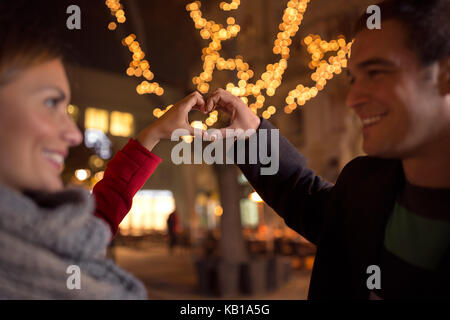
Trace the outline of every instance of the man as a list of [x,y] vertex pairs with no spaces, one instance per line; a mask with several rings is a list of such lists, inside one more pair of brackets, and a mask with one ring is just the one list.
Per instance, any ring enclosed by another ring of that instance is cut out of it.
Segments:
[[[366,28],[367,15],[362,17],[357,29],[349,65],[351,85],[346,104],[359,115],[363,125],[364,149],[368,156],[355,159],[344,168],[335,185],[326,182],[306,166],[306,160],[284,137],[267,143],[279,143],[280,167],[278,174],[270,176],[259,175],[261,164],[243,164],[240,168],[261,197],[284,218],[287,224],[317,246],[317,253],[312,275],[309,293],[309,299],[334,298],[373,299],[450,297],[450,44],[448,40],[450,36],[450,0],[387,0],[380,4],[382,20],[381,30],[370,30]],[[234,114],[231,128],[256,129],[274,129],[270,122],[258,118],[237,98],[221,89],[211,95],[205,106],[207,112],[215,105]]]

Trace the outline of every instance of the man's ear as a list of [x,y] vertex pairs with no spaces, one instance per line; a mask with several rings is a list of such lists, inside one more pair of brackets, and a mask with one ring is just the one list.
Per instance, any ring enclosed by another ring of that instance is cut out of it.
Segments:
[[441,60],[439,64],[439,82],[440,92],[444,95],[450,94],[450,57]]

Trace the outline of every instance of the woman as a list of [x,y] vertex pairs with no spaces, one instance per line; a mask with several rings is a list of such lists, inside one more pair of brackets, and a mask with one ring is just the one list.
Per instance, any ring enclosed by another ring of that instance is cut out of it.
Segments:
[[[70,100],[70,91],[60,54],[46,37],[38,34],[32,26],[14,27],[0,23],[0,151],[0,299],[140,299],[146,297],[146,290],[140,282],[105,258],[106,247],[121,221],[131,207],[133,196],[142,186],[161,160],[150,152],[160,139],[169,138],[172,131],[178,128],[193,130],[189,125],[187,115],[190,110],[203,108],[205,102],[199,93],[194,93],[179,102],[162,117],[150,125],[129,142],[109,163],[104,178],[94,189],[95,201],[86,190],[78,189],[65,189],[60,176],[70,147],[78,146],[82,141],[82,135],[67,113],[66,108]],[[75,280],[79,270],[79,283]]]

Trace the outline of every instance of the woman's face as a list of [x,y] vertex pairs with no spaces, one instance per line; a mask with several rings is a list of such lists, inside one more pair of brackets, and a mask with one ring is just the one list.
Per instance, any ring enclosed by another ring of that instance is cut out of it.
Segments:
[[62,189],[63,185],[60,175],[63,169],[64,161],[68,154],[68,149],[81,143],[82,135],[66,111],[70,98],[70,89],[63,65],[60,60],[56,59],[25,70],[12,81],[0,88],[0,182],[5,184],[19,191],[57,191]]

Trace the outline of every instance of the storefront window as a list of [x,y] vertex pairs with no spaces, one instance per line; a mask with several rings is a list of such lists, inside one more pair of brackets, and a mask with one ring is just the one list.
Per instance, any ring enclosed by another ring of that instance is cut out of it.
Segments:
[[88,129],[96,129],[102,131],[103,133],[107,133],[108,132],[109,122],[109,115],[108,111],[101,109],[91,108],[87,108],[85,111],[85,128]]
[[134,120],[133,115],[129,113],[113,111],[112,113],[111,111],[110,128],[110,133],[115,136],[117,136],[128,137],[132,135],[134,130]]
[[141,190],[134,196],[133,203],[131,210],[119,226],[120,233],[124,235],[132,235],[137,236],[149,233],[153,231],[167,231],[166,222],[169,214],[175,210],[175,203],[173,193],[168,190]]
[[259,214],[258,207],[259,203],[255,203],[254,201],[247,199],[241,199],[240,204],[241,218],[242,226],[245,227],[253,228],[258,226],[259,222]]

